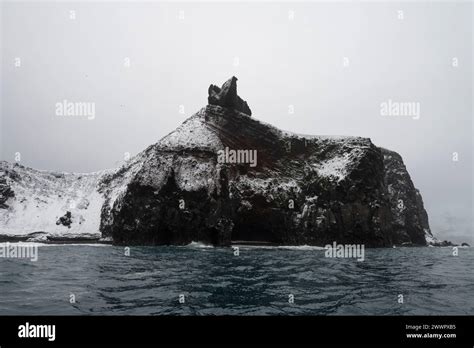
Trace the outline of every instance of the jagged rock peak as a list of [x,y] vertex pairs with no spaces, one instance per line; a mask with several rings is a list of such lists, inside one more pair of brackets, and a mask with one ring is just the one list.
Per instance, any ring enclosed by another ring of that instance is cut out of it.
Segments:
[[247,115],[251,116],[251,111],[246,101],[240,98],[237,94],[237,81],[238,79],[234,76],[233,76],[223,84],[221,88],[215,85],[211,84],[208,90],[208,103],[212,105],[216,105],[224,107],[232,108]]

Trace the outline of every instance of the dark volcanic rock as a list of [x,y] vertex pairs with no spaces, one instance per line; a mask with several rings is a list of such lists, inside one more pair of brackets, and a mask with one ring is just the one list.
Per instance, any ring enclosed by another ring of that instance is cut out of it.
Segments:
[[411,243],[418,245],[426,245],[425,234],[431,235],[428,220],[428,216],[424,208],[421,195],[414,185],[400,155],[395,152],[381,148],[384,159],[385,173],[385,181],[390,199],[390,203],[393,220],[393,225],[394,241],[396,244]]
[[4,176],[0,176],[0,209],[5,209],[9,207],[6,203],[6,202],[9,198],[14,197],[14,193],[7,182],[7,178]]
[[429,244],[436,247],[442,247],[453,246],[457,246],[457,244],[455,244],[450,241],[445,240],[443,241],[436,241]]
[[65,215],[61,217],[56,221],[56,225],[60,225],[60,224],[69,228],[72,222],[72,215],[70,211],[67,211]]
[[[425,245],[425,233],[429,228],[421,197],[414,187],[399,154],[376,147],[368,138],[348,137],[300,136],[282,131],[247,116],[232,104],[228,107],[209,105],[187,120],[173,132],[138,155],[116,173],[103,178],[101,188],[108,198],[102,210],[101,232],[119,244],[188,244],[193,240],[227,246],[233,241],[269,242],[275,244],[297,244],[326,245],[335,241],[339,243],[363,243],[368,247],[382,247],[396,244]],[[223,162],[218,159],[225,149],[257,151],[257,164]],[[234,89],[235,79],[230,79],[221,90],[211,88],[210,104],[221,103],[229,106],[224,95],[237,95]],[[126,187],[119,195],[113,193],[112,187]],[[403,209],[399,208],[401,199],[404,205]]]
[[211,84],[208,90],[208,103],[211,105],[216,105],[220,106],[234,109],[250,116],[251,115],[251,111],[246,101],[242,100],[237,94],[237,78],[233,76],[232,78],[225,82],[221,88],[217,86]]

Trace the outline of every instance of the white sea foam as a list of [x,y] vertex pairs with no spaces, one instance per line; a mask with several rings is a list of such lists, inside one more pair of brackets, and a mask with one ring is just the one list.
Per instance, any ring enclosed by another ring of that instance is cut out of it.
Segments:
[[187,245],[186,246],[186,247],[195,248],[213,248],[213,246],[211,245],[200,242],[195,242],[193,241]]
[[[10,246],[11,245],[21,245],[35,247],[41,247],[62,246],[93,246],[102,247],[111,246],[111,244],[89,243],[49,243],[27,242],[8,242]],[[7,245],[7,243],[0,243],[0,247],[3,246]]]
[[301,250],[305,251],[318,250],[325,250],[325,248],[324,247],[316,246],[305,245],[295,246],[287,245],[289,246],[279,246],[257,245],[244,245],[234,244],[233,247],[238,247],[241,249],[273,249],[294,250]]

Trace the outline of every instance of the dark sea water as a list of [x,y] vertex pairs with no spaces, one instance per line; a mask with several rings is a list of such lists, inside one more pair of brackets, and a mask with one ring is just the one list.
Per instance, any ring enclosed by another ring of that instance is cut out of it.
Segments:
[[[323,250],[307,247],[284,248],[240,247],[240,255],[235,257],[231,248],[212,248],[193,244],[185,247],[132,247],[130,256],[124,256],[124,248],[106,245],[47,245],[38,247],[39,258],[37,262],[21,259],[0,259],[0,314],[53,315],[79,315],[83,314],[130,315],[326,315],[409,315],[474,314],[474,248],[459,248],[459,256],[452,256],[452,248],[427,248],[365,249],[365,261],[359,262],[354,259],[337,259],[325,258]],[[398,294],[404,294],[404,304],[398,304]],[[179,294],[185,295],[185,304],[179,304]],[[75,295],[76,303],[70,304],[70,293]],[[294,294],[294,303],[289,303],[289,294]]]

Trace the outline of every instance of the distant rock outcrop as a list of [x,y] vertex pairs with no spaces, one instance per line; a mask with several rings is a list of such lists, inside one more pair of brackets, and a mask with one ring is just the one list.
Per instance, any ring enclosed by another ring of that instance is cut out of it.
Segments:
[[248,115],[251,116],[251,111],[246,101],[240,98],[237,94],[237,78],[233,76],[233,77],[226,81],[221,88],[215,85],[211,84],[208,90],[208,103],[211,105],[216,105],[233,109]]

